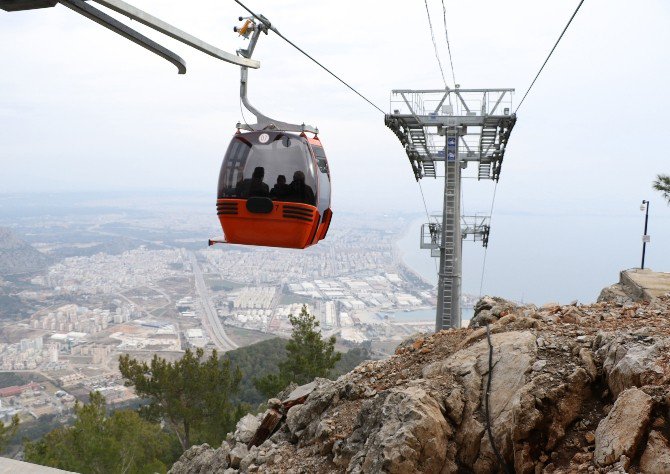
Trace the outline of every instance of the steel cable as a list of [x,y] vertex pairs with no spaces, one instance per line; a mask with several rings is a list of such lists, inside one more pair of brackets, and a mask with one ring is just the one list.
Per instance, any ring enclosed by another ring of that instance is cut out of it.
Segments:
[[380,112],[384,114],[386,113],[384,111],[365,96],[318,61],[313,57],[287,38],[274,27],[272,26],[268,20],[256,14],[247,7],[239,0],[234,1],[241,6],[255,18],[261,22],[275,33],[281,38],[315,63],[348,88]]
[[448,88],[440,58],[437,46],[434,35],[432,23],[429,8],[426,0],[424,0],[427,16],[430,32],[435,54],[440,71],[445,87]]
[[448,51],[453,82],[456,88],[456,81],[454,68],[452,55],[447,27],[446,14],[445,0],[442,0],[443,18],[445,33],[446,40]]
[[584,0],[581,0],[577,7],[573,13],[565,27],[541,67],[520,102],[515,111],[516,114],[530,91],[555,50],[573,20],[584,2]]

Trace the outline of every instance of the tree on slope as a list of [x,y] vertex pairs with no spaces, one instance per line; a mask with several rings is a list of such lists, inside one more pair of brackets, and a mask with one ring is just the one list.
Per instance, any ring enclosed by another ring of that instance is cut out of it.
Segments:
[[245,412],[242,406],[231,403],[231,395],[237,391],[241,377],[240,369],[232,370],[229,361],[223,358],[220,362],[215,350],[208,359],[203,360],[204,352],[201,348],[194,353],[188,349],[181,359],[171,363],[155,355],[149,364],[133,359],[127,354],[120,357],[119,369],[128,386],[134,386],[138,396],[146,398],[150,403],[141,410],[142,415],[150,420],[162,420],[175,434],[184,450],[188,449],[194,442],[206,442],[212,445],[220,444],[226,433],[234,428],[236,422]]
[[5,426],[4,423],[0,422],[0,452],[4,451],[9,441],[15,434],[18,428],[19,423],[19,419],[18,415],[14,415],[11,420],[9,424]]
[[74,425],[53,430],[38,441],[25,443],[25,458],[29,462],[82,473],[121,474],[129,473],[146,474],[157,472],[165,472],[170,455],[170,438],[157,424],[144,421],[135,411],[129,410],[116,411],[110,416],[106,415],[105,398],[98,392],[91,392],[89,404],[75,406],[76,421]]
[[670,206],[670,175],[665,175],[659,174],[656,179],[653,183],[653,189],[660,191]]
[[292,336],[286,346],[287,355],[286,359],[279,363],[279,374],[271,374],[256,381],[256,386],[267,398],[275,395],[290,383],[304,384],[310,382],[316,377],[328,377],[335,365],[341,359],[341,353],[335,351],[334,347],[336,340],[334,336],[324,340],[318,328],[319,324],[315,317],[308,312],[305,305],[298,316],[288,315],[292,326]]

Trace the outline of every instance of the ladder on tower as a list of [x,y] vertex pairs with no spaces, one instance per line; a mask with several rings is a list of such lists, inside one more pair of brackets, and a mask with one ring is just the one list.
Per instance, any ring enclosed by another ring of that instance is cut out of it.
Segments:
[[459,245],[457,237],[457,226],[460,226],[460,218],[457,222],[457,175],[460,164],[458,160],[446,160],[445,165],[446,181],[445,185],[444,214],[444,223],[442,243],[443,256],[441,266],[442,285],[440,285],[441,292],[440,299],[441,309],[442,327],[455,327],[454,314],[455,305],[453,299],[454,295],[453,284],[456,273],[457,245]]
[[485,159],[489,155],[489,151],[492,147],[497,149],[499,118],[495,117],[485,117],[483,123],[480,138],[480,147],[481,159]]
[[405,148],[415,174],[417,180],[424,177],[436,177],[435,159],[431,153],[424,126],[412,115],[404,116],[402,121],[392,118],[387,117],[386,124],[397,136]]

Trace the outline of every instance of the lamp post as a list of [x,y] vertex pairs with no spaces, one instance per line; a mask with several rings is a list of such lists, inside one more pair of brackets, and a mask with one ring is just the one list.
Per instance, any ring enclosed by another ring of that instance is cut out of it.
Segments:
[[648,224],[649,208],[650,202],[646,200],[643,200],[639,210],[645,211],[645,221],[643,239],[642,259],[641,264],[641,269],[644,269],[645,257],[646,247],[646,243],[650,241],[648,234],[647,236]]

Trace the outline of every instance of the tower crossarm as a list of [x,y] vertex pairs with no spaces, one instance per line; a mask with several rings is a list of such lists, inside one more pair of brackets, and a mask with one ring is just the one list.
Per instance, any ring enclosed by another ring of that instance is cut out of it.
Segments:
[[445,161],[444,148],[433,144],[443,142],[442,137],[447,129],[459,128],[458,161],[479,161],[477,179],[498,180],[507,142],[516,121],[516,115],[512,113],[512,89],[457,89],[415,90],[401,89],[392,91],[391,100],[391,113],[385,116],[385,123],[399,139],[405,150],[417,180],[426,177],[436,177],[436,163]]

